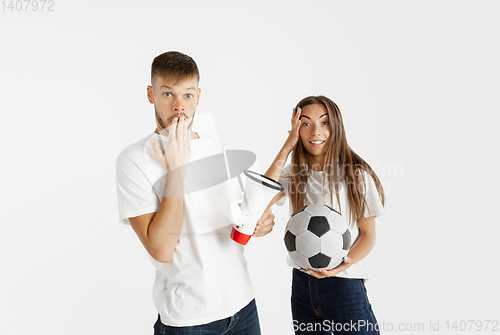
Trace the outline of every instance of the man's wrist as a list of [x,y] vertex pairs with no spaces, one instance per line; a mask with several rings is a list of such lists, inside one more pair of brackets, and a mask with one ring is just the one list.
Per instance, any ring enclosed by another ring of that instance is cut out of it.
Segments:
[[179,198],[183,198],[185,193],[184,186],[184,182],[186,171],[186,165],[181,167],[173,170],[168,171],[166,175],[166,180],[163,195],[163,197]]

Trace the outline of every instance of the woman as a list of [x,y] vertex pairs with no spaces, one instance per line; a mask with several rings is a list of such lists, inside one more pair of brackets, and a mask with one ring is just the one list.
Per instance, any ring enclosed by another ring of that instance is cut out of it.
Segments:
[[[375,243],[375,217],[384,214],[384,192],[380,181],[370,166],[350,148],[347,142],[340,110],[332,100],[323,96],[309,96],[300,101],[294,109],[292,117],[292,128],[285,143],[265,175],[275,180],[279,180],[285,187],[285,192],[281,192],[275,200],[288,196],[292,213],[306,205],[321,203],[326,204],[339,211],[349,221],[353,243],[348,254],[340,265],[330,270],[320,269],[316,271],[309,269],[301,269],[288,258],[288,263],[294,267],[293,273],[291,303],[294,329],[296,334],[338,334],[379,334],[377,322],[367,297],[364,282],[368,277],[363,259],[369,254]],[[282,169],[291,151],[292,153],[291,164]]]

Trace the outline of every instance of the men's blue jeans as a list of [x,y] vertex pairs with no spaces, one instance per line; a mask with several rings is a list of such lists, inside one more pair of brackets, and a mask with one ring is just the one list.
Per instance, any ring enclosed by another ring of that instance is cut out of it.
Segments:
[[293,319],[292,327],[296,334],[309,334],[327,335],[332,333],[336,335],[347,334],[379,334],[377,322],[368,299],[363,279],[349,279],[333,277],[318,279],[294,268],[293,273],[291,300],[292,315]]
[[162,324],[159,315],[157,321],[154,326],[154,335],[235,335],[261,335],[260,327],[255,300],[254,298],[248,305],[231,317],[206,324],[186,327],[173,327]]

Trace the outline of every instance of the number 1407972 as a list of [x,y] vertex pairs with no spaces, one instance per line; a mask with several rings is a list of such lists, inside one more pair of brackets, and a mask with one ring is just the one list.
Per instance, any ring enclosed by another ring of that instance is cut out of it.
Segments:
[[54,11],[54,1],[52,0],[2,0],[1,2],[3,11],[18,11],[16,12],[25,11]]

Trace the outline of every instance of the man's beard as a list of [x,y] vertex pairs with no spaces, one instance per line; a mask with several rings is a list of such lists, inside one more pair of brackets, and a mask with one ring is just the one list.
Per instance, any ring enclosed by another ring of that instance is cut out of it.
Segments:
[[[190,123],[188,125],[188,129],[191,129],[194,119],[195,113],[193,113],[193,117],[188,119],[187,115],[183,112],[182,112],[175,115],[167,119],[167,125],[171,125],[174,118],[184,116],[185,120],[189,120],[190,119]],[[166,131],[168,135],[168,131],[167,127],[159,115],[157,111],[156,106],[154,106],[155,112],[155,116],[158,124],[161,128],[161,129]]]

